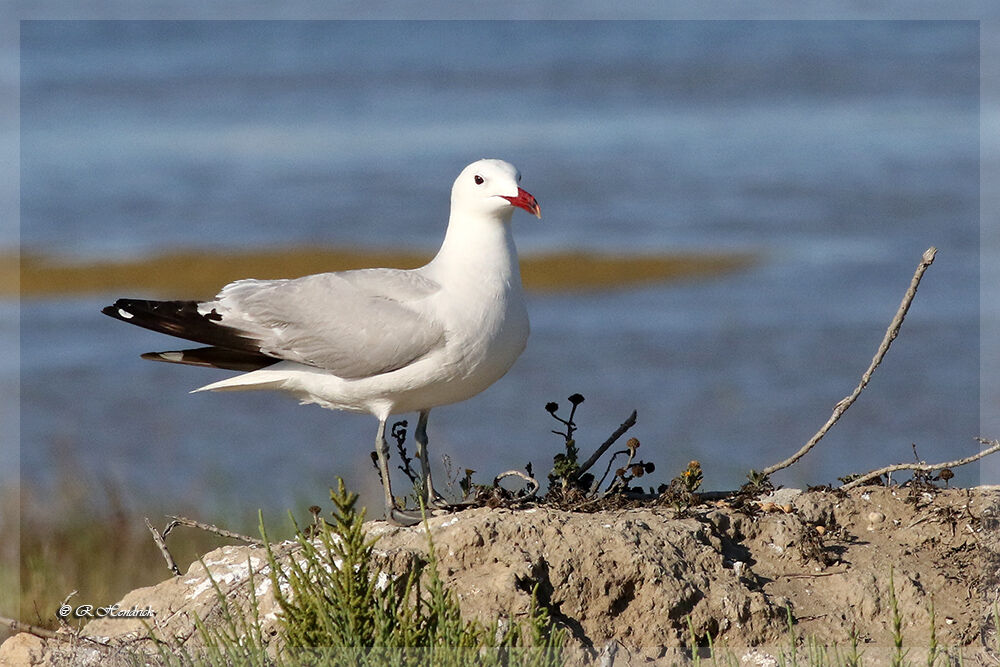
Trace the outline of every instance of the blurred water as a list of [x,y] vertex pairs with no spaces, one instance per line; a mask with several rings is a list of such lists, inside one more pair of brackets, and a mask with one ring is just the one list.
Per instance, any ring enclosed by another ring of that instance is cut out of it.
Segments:
[[[780,481],[804,485],[910,458],[912,442],[925,460],[942,460],[975,452],[978,432],[979,50],[977,24],[965,22],[23,22],[21,26],[21,242],[23,249],[82,259],[132,256],[200,245],[223,249],[312,244],[436,248],[442,236],[451,181],[464,164],[485,155],[515,162],[545,212],[541,223],[520,215],[514,222],[521,253],[567,247],[629,252],[730,249],[759,252],[763,261],[752,270],[711,280],[622,291],[531,295],[532,339],[510,375],[475,400],[434,411],[430,427],[432,452],[488,476],[531,460],[543,472],[559,443],[543,404],[581,391],[588,399],[578,412],[583,447],[596,445],[636,407],[643,456],[659,464],[653,482],[664,481],[698,457],[712,489],[738,485],[746,471],[781,459],[811,436],[865,369],[925,247],[940,247],[901,335],[867,391],[824,442]],[[368,462],[374,419],[331,413],[268,394],[190,396],[185,392],[218,377],[211,372],[142,362],[137,354],[171,345],[168,339],[105,319],[98,311],[113,294],[90,298],[26,301],[21,304],[22,477],[34,483],[50,483],[67,460],[74,474],[113,481],[157,508],[185,497],[280,511],[292,503],[320,501],[337,473],[370,494],[377,482]],[[967,470],[956,481],[979,481]]]

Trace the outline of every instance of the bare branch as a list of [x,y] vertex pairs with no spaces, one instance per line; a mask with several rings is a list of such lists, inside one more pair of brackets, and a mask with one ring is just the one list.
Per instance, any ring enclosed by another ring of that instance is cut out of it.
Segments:
[[931,472],[945,468],[954,468],[971,463],[1000,450],[1000,440],[988,441],[978,437],[979,442],[990,446],[974,455],[952,461],[935,464],[924,464],[920,463],[898,464],[893,465],[869,472],[841,486],[841,490],[848,490],[888,473],[903,470],[923,472]]
[[[625,482],[624,476],[619,476],[616,472],[616,474],[605,493],[605,496],[609,495],[615,491],[617,486],[628,486]],[[626,450],[622,451],[628,455],[627,461],[622,469],[627,470],[630,468],[633,459],[636,452],[636,448],[630,447]],[[608,471],[611,466],[611,461],[609,461]],[[602,477],[602,483],[604,478]],[[592,491],[596,491],[594,488]],[[614,455],[612,459],[613,462]]]
[[897,336],[924,273],[933,262],[937,251],[934,246],[925,251],[900,305],[887,330],[885,335],[874,356],[870,365],[863,375],[859,383],[852,393],[837,403],[830,418],[807,443],[789,458],[762,470],[760,474],[767,476],[792,465],[800,459],[822,439],[830,428],[837,422],[845,411],[852,405],[869,382],[873,373],[877,369],[892,343]]
[[634,409],[631,414],[612,434],[605,442],[601,444],[598,448],[577,470],[574,474],[574,478],[578,478],[591,468],[608,449],[626,432],[636,423],[637,413]]
[[92,645],[106,649],[115,648],[109,642],[89,636],[82,635],[75,631],[60,632],[22,622],[15,619],[0,616],[0,626],[8,628],[16,633],[26,633],[44,639],[49,639],[67,642],[78,642],[82,641]]
[[613,453],[607,465],[605,472],[600,479],[594,482],[591,486],[589,493],[592,495],[596,494],[599,489],[603,484],[610,471],[615,459],[621,454],[628,454],[632,450],[627,449],[625,450],[620,450]]
[[0,625],[9,628],[16,633],[23,632],[45,639],[54,639],[66,641],[71,641],[77,639],[77,636],[64,632],[62,633],[9,618],[0,616]]
[[175,576],[179,576],[181,572],[168,549],[165,542],[164,536],[166,531],[162,534],[154,527],[148,518],[145,518],[145,523],[152,536],[154,542],[160,550],[166,561],[168,567]]
[[239,540],[246,543],[258,546],[264,546],[264,542],[260,539],[244,535],[218,527],[217,526],[196,521],[188,518],[169,515],[171,521],[163,531],[164,539],[170,531],[177,526],[181,525],[200,529],[227,538]]
[[518,477],[527,483],[529,487],[529,490],[525,498],[531,498],[536,494],[540,487],[539,482],[532,477],[518,470],[508,470],[508,471],[501,473],[495,477],[493,484],[496,487],[503,478],[514,476]]

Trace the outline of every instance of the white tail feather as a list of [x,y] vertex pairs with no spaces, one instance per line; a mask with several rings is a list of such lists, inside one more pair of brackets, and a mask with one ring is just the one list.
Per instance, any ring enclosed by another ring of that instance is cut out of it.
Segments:
[[204,391],[239,391],[269,389],[277,389],[287,378],[286,374],[276,372],[270,369],[263,369],[258,371],[254,371],[212,383],[191,391],[190,393],[196,393]]

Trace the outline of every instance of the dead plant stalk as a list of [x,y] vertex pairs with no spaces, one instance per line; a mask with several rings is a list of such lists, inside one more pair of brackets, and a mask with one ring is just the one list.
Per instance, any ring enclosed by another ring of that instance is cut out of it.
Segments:
[[793,465],[817,444],[855,401],[870,381],[871,377],[882,361],[890,346],[897,336],[924,273],[933,262],[937,251],[936,247],[930,247],[925,251],[899,307],[888,328],[884,337],[875,354],[869,367],[863,374],[859,383],[852,393],[837,403],[830,418],[809,441],[789,458],[763,469],[762,475],[767,476]]
[[921,472],[931,472],[947,468],[954,468],[971,463],[1000,450],[1000,440],[988,441],[978,437],[979,442],[990,446],[976,454],[957,460],[935,464],[915,463],[890,465],[864,474],[841,486],[841,490],[848,490],[889,473],[903,470]]

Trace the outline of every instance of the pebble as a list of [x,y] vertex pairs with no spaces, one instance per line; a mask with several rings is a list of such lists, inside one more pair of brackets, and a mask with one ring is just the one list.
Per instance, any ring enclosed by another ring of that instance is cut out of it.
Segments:
[[873,531],[876,529],[876,524],[883,522],[886,518],[884,514],[877,511],[873,511],[868,514],[868,518],[869,524],[866,530]]

